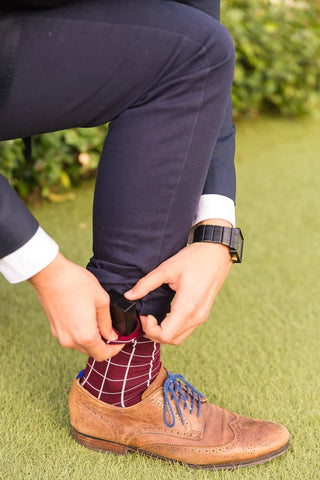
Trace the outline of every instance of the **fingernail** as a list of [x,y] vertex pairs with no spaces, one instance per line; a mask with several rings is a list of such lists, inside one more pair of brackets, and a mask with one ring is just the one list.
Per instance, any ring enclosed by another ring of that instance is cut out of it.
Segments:
[[131,296],[135,293],[134,292],[133,290],[130,290],[124,293],[126,294],[124,295]]
[[116,332],[114,331],[113,330],[110,336],[110,340],[113,341],[117,340],[118,338],[118,336]]

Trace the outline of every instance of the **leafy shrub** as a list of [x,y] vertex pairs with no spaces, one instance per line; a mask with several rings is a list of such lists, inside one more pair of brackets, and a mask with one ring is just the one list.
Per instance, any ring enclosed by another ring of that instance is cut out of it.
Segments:
[[83,128],[73,129],[32,137],[32,155],[33,161],[28,161],[24,155],[24,145],[22,140],[12,140],[0,143],[0,172],[6,177],[22,198],[31,199],[47,198],[52,201],[60,201],[73,197],[67,193],[71,186],[77,185],[81,178],[93,175],[97,168],[104,139],[107,133],[107,126],[87,129]]
[[[231,33],[235,43],[237,60],[233,92],[234,114],[251,114],[271,108],[282,114],[296,115],[310,112],[318,100],[320,91],[320,5],[319,0],[309,3],[304,0],[222,0],[222,20]],[[0,172],[5,175],[23,198],[45,197],[53,201],[59,201],[68,198],[68,188],[78,183],[81,177],[93,174],[97,166],[103,140],[107,132],[107,127],[100,127],[93,129],[76,129],[52,133],[33,138],[33,154],[34,162],[27,162],[23,155],[23,142],[19,140],[0,143]]]
[[249,113],[266,110],[271,108],[283,114],[290,115],[309,113],[315,106],[319,98],[320,80],[320,2],[311,2],[292,0],[249,0],[224,0],[222,4],[222,20],[230,32],[234,40],[236,48],[236,67],[233,94],[234,109],[235,113]]

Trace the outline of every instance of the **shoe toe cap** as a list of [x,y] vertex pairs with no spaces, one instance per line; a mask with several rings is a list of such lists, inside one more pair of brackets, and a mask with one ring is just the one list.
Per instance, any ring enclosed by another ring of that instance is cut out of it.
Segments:
[[242,451],[243,455],[247,457],[251,455],[252,459],[257,458],[273,458],[281,454],[288,447],[290,440],[290,435],[287,429],[281,424],[260,420],[248,418],[239,415],[233,426],[231,425],[235,433],[235,442]]

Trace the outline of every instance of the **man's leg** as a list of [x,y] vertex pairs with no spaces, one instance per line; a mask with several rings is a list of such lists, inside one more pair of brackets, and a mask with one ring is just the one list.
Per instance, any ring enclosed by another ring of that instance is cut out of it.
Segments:
[[[22,44],[11,95],[1,117],[3,138],[29,135],[68,127],[98,124],[113,118],[99,167],[94,204],[94,254],[89,267],[106,289],[113,288],[123,293],[142,276],[185,245],[194,212],[197,206],[231,86],[233,66],[233,45],[225,29],[205,15],[175,3],[148,0],[134,2],[120,1],[115,3],[102,1],[82,2],[59,9],[24,14]],[[114,360],[96,368],[91,358],[83,382],[95,394],[102,395],[102,389],[120,385],[120,392],[112,397],[117,404],[123,392],[123,381],[129,384],[136,375],[118,367],[124,361]],[[169,309],[172,293],[168,287],[161,287],[137,305],[140,313],[151,313],[161,320]],[[160,363],[153,360],[160,347],[152,344],[145,362],[145,381],[140,384],[138,396],[159,371]],[[126,347],[132,371],[141,354],[146,359],[145,339],[140,338],[135,345]],[[114,379],[114,370],[119,373],[118,383],[105,382],[107,369],[109,377]]]
[[[90,0],[47,12],[36,12],[25,16],[22,43],[16,74],[9,99],[0,116],[2,139],[28,135],[75,126],[95,125],[113,118],[109,136],[99,167],[94,212],[94,256],[89,266],[107,290],[110,286],[122,292],[145,273],[179,250],[185,243],[193,214],[201,193],[213,148],[219,131],[231,85],[233,65],[233,48],[229,37],[222,27],[208,17],[186,7],[168,2],[147,0],[134,2]],[[262,462],[280,454],[287,447],[288,432],[279,425],[246,419],[201,401],[202,396],[189,384],[184,388],[182,378],[168,374],[162,369],[155,380],[143,394],[142,402],[125,409],[108,405],[108,391],[101,390],[93,396],[76,381],[70,394],[70,414],[75,436],[81,443],[94,448],[122,452],[136,449],[161,458],[169,458],[208,468],[229,467]],[[170,293],[167,289],[161,289],[141,302],[138,307],[141,313],[153,313],[159,320],[168,308]],[[137,355],[136,344],[132,344],[125,372]],[[109,370],[102,375],[110,379]]]
[[[197,125],[188,122],[189,115],[195,107],[200,90],[195,90],[196,84],[203,77],[202,99],[200,109],[202,109],[211,88],[225,88],[223,75],[218,75],[214,68],[207,78],[198,54],[175,75],[177,84],[173,89],[170,85],[173,79],[171,75],[153,92],[111,124],[103,158],[99,166],[94,203],[94,255],[88,267],[95,274],[106,289],[113,288],[123,292],[133,285],[136,280],[150,271],[185,245],[193,214],[204,184],[198,184],[192,208],[188,210],[188,202],[196,185],[195,176],[200,179],[207,168],[202,169],[200,162],[187,170],[192,157],[196,160],[203,155],[199,147],[192,153],[192,145],[196,138],[192,129]],[[160,371],[160,346],[141,337],[123,349],[116,357],[104,362],[96,362],[93,358],[89,359],[81,383],[92,394],[115,405],[129,406],[139,401],[142,393]],[[139,308],[141,313],[155,315],[159,322],[169,310],[173,294],[167,286],[162,286],[141,302]],[[172,130],[172,122],[179,119],[183,143],[177,149],[177,136]],[[223,110],[216,110],[215,115],[207,115],[207,129],[211,122],[221,122]],[[197,43],[205,45],[205,38],[200,42],[202,22],[198,22]],[[212,22],[212,40],[217,40],[216,23]],[[184,141],[187,137],[190,151],[186,151]],[[218,132],[214,131],[211,137],[213,141]],[[140,146],[138,152],[135,147],[137,140]],[[197,22],[197,11],[192,20]],[[213,48],[208,41],[206,49]],[[195,75],[200,76],[195,83]],[[184,100],[185,92],[189,98]],[[215,47],[218,58],[220,53]],[[167,97],[172,98],[170,105]],[[123,147],[125,137],[125,153]],[[128,204],[128,198],[133,209]],[[155,355],[159,361],[154,361]]]

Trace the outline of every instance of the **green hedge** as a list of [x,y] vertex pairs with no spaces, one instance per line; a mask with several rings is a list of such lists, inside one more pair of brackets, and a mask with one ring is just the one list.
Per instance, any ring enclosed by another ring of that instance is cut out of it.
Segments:
[[222,0],[222,20],[232,34],[236,48],[236,67],[233,93],[234,113],[239,114],[244,114],[272,109],[282,114],[291,115],[308,113],[313,110],[319,100],[320,82],[320,5],[319,1],[310,2],[289,0],[285,1],[255,0]]
[[[235,43],[237,60],[233,93],[234,111],[236,115],[253,114],[270,109],[284,115],[294,115],[308,113],[313,110],[319,100],[320,88],[320,8],[318,0],[310,3],[300,0],[222,0],[222,21],[230,31]],[[59,201],[69,198],[68,189],[82,178],[95,173],[107,126],[94,129],[76,129],[39,136],[33,139],[33,162],[27,162],[23,155],[23,145],[21,140],[0,142],[0,172],[5,175],[23,198],[45,197],[53,201]]]
[[71,186],[77,185],[81,179],[94,175],[97,168],[104,139],[107,133],[107,125],[95,128],[82,128],[66,130],[33,137],[32,142],[32,161],[26,159],[24,155],[25,146],[22,140],[12,140],[0,143],[0,172],[6,177],[22,198],[35,201],[41,198],[46,198],[51,201],[56,202],[72,199],[72,195],[69,191]]

